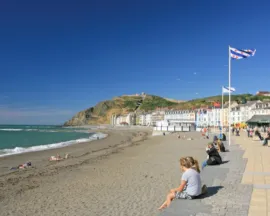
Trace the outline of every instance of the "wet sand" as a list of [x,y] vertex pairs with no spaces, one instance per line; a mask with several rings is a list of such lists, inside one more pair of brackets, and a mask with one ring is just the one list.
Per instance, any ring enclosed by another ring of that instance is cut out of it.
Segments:
[[[88,215],[93,216],[98,215],[119,216],[154,215],[158,214],[158,208],[170,188],[178,186],[180,181],[179,162],[180,156],[195,156],[200,162],[206,158],[205,149],[206,140],[202,140],[199,133],[185,133],[188,138],[193,136],[194,140],[179,140],[175,134],[165,136],[147,137],[150,131],[131,131],[111,130],[102,132],[110,134],[106,139],[71,146],[60,149],[56,149],[40,152],[35,152],[12,156],[0,159],[0,215]],[[24,162],[31,160],[35,168],[10,172],[8,168]],[[48,162],[49,156],[59,153],[70,153],[72,158],[59,162]]]

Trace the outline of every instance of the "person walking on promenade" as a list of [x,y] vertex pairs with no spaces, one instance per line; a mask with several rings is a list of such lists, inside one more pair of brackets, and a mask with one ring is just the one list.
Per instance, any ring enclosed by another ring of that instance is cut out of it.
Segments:
[[250,137],[250,127],[249,129],[248,125],[246,129],[248,138]]
[[269,127],[266,135],[266,136],[263,141],[263,146],[266,146],[268,144],[268,140],[270,140],[270,129]]

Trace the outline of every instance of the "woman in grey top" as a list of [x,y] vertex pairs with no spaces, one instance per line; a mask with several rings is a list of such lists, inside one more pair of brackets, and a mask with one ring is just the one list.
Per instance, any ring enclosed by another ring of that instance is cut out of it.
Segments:
[[167,198],[165,202],[160,206],[159,210],[169,207],[170,204],[173,199],[192,199],[202,194],[202,190],[205,191],[206,191],[206,187],[204,184],[203,189],[202,189],[201,184],[200,171],[198,161],[196,160],[192,157],[185,157],[180,159],[180,165],[181,169],[184,173],[183,172],[181,183],[179,187],[174,189],[171,189],[169,195],[168,193]]

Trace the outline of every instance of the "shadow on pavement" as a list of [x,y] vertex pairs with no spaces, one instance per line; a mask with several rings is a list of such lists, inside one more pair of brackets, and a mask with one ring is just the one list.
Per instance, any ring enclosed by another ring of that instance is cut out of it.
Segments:
[[213,195],[217,194],[219,190],[223,188],[223,186],[210,186],[209,188],[208,186],[207,193],[202,195],[197,198],[198,199],[202,199],[213,196]]
[[229,162],[229,160],[225,160],[227,161],[223,161],[222,164],[225,164]]

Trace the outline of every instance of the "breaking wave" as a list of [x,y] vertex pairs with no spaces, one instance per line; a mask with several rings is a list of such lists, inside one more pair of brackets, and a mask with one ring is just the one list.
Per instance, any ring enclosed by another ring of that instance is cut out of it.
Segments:
[[59,148],[64,147],[75,144],[87,142],[99,139],[103,139],[103,138],[107,137],[107,134],[99,133],[97,133],[92,135],[88,138],[84,138],[62,142],[54,143],[45,145],[41,145],[28,147],[16,147],[12,149],[4,149],[0,150],[0,157],[1,157],[18,154],[29,152],[43,151],[44,150]]

